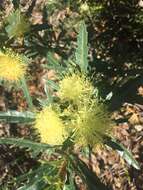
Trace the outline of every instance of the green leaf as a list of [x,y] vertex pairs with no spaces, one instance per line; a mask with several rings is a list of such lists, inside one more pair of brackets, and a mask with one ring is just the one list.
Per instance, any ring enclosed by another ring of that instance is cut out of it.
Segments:
[[95,173],[93,173],[93,171],[89,169],[87,165],[75,155],[74,158],[75,158],[77,162],[77,166],[76,166],[80,173],[78,174],[82,177],[83,181],[87,184],[88,189],[101,190],[109,190],[109,188],[103,184]]
[[106,141],[105,142],[108,146],[117,151],[122,158],[125,159],[128,164],[131,165],[138,170],[140,169],[139,163],[134,159],[132,153],[128,150],[121,144],[116,141],[117,140],[109,137],[108,137]]
[[69,168],[68,169],[69,175],[68,180],[68,184],[65,184],[63,188],[63,190],[76,190],[74,178],[73,174],[72,176],[73,171]]
[[67,185],[65,184],[63,188],[63,190],[76,190],[75,185],[71,184]]
[[56,66],[60,66],[59,62],[58,61],[54,56],[53,53],[49,52],[48,52],[47,56],[48,64],[51,65]]
[[41,165],[36,169],[32,170],[27,173],[22,175],[19,177],[17,177],[16,182],[20,183],[21,182],[27,180],[25,179],[29,179],[29,180],[28,184],[27,184],[17,190],[42,190],[47,186],[47,182],[44,180],[44,176],[48,175],[52,175],[52,173],[54,173],[56,169],[56,167],[51,166],[53,165],[47,164],[43,164],[45,165]]
[[51,161],[40,165],[38,168],[29,171],[29,172],[22,175],[16,178],[16,183],[20,183],[21,185],[21,182],[26,181],[26,179],[28,179],[26,184],[22,187],[17,190],[21,190],[40,190],[44,190],[46,186],[48,188],[46,189],[51,189],[55,190],[56,188],[51,188],[51,186],[54,187],[54,186],[56,182],[57,176],[59,179],[59,176],[57,175],[59,171],[59,164],[61,164],[62,163],[57,161],[53,162]]
[[35,114],[31,112],[27,111],[23,112],[13,111],[8,111],[6,112],[0,112],[0,121],[2,121],[10,123],[26,123],[33,122],[35,119]]
[[42,178],[43,176],[48,175],[54,173],[57,169],[55,165],[49,164],[49,162],[45,164],[40,164],[42,165],[38,166],[38,168],[30,170],[29,172],[17,177],[16,180],[16,182],[20,182],[20,183],[28,178],[29,179],[30,179],[32,183],[32,181],[36,176],[37,174],[38,178]]
[[8,138],[0,138],[0,144],[4,144],[17,146],[23,148],[28,148],[33,151],[35,151],[39,150],[39,152],[43,152],[45,150],[49,148],[54,148],[57,146],[51,146],[47,144],[34,142],[26,139],[20,138],[10,138],[6,137]]
[[33,104],[32,99],[30,95],[29,91],[25,78],[22,78],[21,81],[21,87],[23,91],[25,97],[27,101],[28,105],[30,109],[33,109]]
[[[49,84],[47,80],[44,85],[44,91],[46,95],[46,99],[38,99],[40,98],[37,99],[42,107],[44,107],[48,106],[53,102],[53,98],[51,90],[49,87]],[[56,85],[55,83],[54,85]]]
[[81,149],[81,153],[85,158],[89,159],[90,153],[90,147],[88,146],[86,146]]
[[47,97],[47,100],[50,104],[53,100],[52,93],[51,92],[47,81],[44,86],[44,90]]
[[47,80],[47,85],[48,85],[54,89],[54,90],[58,91],[59,89],[59,85],[53,81],[51,80]]
[[83,73],[87,73],[88,65],[88,44],[87,46],[88,40],[88,36],[85,23],[83,21],[81,24],[79,33],[77,38],[77,42],[76,57],[76,64],[79,65],[80,68]]
[[33,183],[31,185],[31,183],[27,185],[25,185],[22,187],[18,188],[18,190],[43,190],[46,186],[45,182],[44,181],[40,179],[41,180],[35,179]]
[[54,57],[53,53],[49,52],[48,51],[47,58],[48,64],[47,65],[43,65],[43,67],[45,67],[49,69],[53,69],[59,73],[63,72],[65,69],[66,68],[62,66],[58,60]]

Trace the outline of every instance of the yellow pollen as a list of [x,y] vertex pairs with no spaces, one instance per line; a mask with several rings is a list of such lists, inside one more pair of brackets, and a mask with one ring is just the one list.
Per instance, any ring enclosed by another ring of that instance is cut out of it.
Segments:
[[62,122],[59,117],[57,113],[53,111],[51,107],[47,107],[42,110],[42,111],[37,114],[37,117],[35,123],[35,128],[37,128],[41,137],[41,142],[53,145],[61,145],[64,141],[66,137],[66,133]]
[[11,53],[3,54],[5,53],[0,53],[0,78],[4,80],[11,81],[17,81],[19,80],[25,75],[26,71],[26,66],[25,64],[17,54]]
[[85,99],[87,95],[89,98],[93,92],[93,88],[90,82],[83,76],[81,76],[77,74],[72,74],[71,76],[67,76],[61,81],[60,82],[60,86],[59,95],[61,99],[70,100],[71,100],[75,103],[78,103],[83,97],[83,95]]
[[92,104],[88,104],[88,101],[86,105],[80,109],[78,114],[77,115],[76,124],[75,122],[75,127],[77,130],[76,139],[77,143],[85,146],[88,145],[94,147],[101,143],[102,144],[104,140],[104,135],[112,133],[111,132],[112,127],[109,115],[105,108],[97,103],[95,102],[97,101],[93,100]]

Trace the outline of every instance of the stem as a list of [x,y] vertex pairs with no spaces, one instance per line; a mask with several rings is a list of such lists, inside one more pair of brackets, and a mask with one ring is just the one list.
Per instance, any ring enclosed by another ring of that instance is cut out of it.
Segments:
[[21,85],[23,86],[21,86],[25,97],[27,101],[28,105],[30,109],[33,109],[33,105],[31,96],[29,92],[29,90],[25,79],[24,76],[21,80]]

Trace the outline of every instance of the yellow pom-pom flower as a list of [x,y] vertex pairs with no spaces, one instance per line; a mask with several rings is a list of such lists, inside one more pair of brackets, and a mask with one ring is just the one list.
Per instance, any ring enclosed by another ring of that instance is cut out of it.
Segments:
[[80,12],[83,13],[89,12],[89,7],[87,3],[85,2],[86,3],[82,3],[82,5],[80,7]]
[[45,107],[42,111],[38,113],[36,119],[35,124],[35,128],[38,129],[39,133],[41,137],[41,142],[53,145],[61,145],[64,141],[66,137],[66,134],[63,123],[62,122],[58,115],[55,111],[53,111],[51,107]]
[[72,101],[77,104],[78,104],[80,100],[85,99],[91,96],[93,92],[93,87],[89,81],[87,80],[85,76],[82,76],[78,74],[73,74],[70,76],[71,75],[67,75],[64,79],[60,81],[60,84],[59,97],[64,100],[68,100]]
[[[102,144],[104,140],[105,135],[110,133],[111,132],[112,124],[108,113],[106,109],[103,105],[99,104],[97,99],[94,96],[94,88],[90,81],[84,75],[76,74],[75,73],[70,76],[71,75],[67,75],[60,83],[60,86],[59,95],[62,100],[69,100],[74,102],[74,104],[69,104],[67,108],[64,110],[63,114],[67,120],[65,123],[66,129],[67,127],[69,131],[75,131],[75,142],[79,144],[80,145],[85,146],[89,145],[96,148],[97,144]],[[73,105],[76,104],[76,106]]]
[[0,79],[15,82],[13,81],[17,81],[21,79],[26,73],[26,64],[24,60],[23,58],[22,60],[22,57],[15,53],[10,50],[6,50],[6,52],[4,53],[0,52]]
[[7,18],[6,20],[8,24],[6,27],[6,31],[8,34],[9,38],[17,37],[21,37],[27,32],[30,30],[30,24],[27,18],[23,15],[21,13],[19,9],[16,9],[18,10],[12,12]]
[[104,140],[104,135],[106,134],[110,134],[112,126],[108,112],[107,112],[103,106],[98,104],[94,99],[91,103],[91,104],[88,103],[83,106],[79,111],[77,114],[77,118],[75,122],[75,127],[76,131],[75,138],[78,144],[85,146],[88,145],[94,147],[98,144],[102,144]]

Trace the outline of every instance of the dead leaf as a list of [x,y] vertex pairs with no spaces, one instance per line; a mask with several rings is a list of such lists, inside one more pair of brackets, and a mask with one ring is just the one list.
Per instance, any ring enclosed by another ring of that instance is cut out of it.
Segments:
[[139,119],[138,114],[135,113],[133,114],[132,115],[129,119],[128,121],[132,124],[132,125],[137,124],[139,123]]

